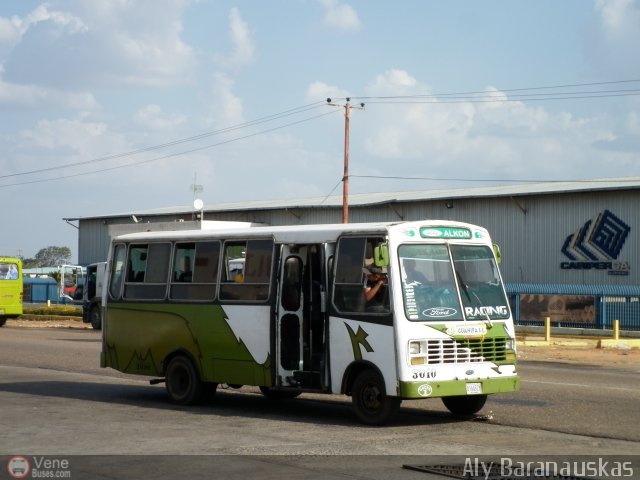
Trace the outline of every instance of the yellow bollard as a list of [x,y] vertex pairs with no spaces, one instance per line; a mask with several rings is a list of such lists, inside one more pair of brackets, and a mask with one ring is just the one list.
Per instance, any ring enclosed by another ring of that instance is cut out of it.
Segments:
[[47,301],[47,307],[51,307],[51,301],[49,298]]
[[545,341],[550,342],[551,338],[551,324],[550,317],[545,317]]
[[619,319],[618,321],[617,319],[613,321],[613,330],[614,340],[619,340]]

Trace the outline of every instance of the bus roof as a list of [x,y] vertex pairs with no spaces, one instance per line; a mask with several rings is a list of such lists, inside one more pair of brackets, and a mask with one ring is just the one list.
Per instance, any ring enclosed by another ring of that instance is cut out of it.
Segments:
[[422,220],[424,221],[359,223],[347,224],[328,224],[281,226],[254,226],[243,228],[231,227],[209,228],[201,230],[192,230],[145,232],[127,234],[116,237],[112,241],[135,241],[158,240],[162,239],[171,240],[215,238],[220,237],[228,238],[241,237],[273,237],[276,243],[319,243],[333,241],[345,233],[379,233],[385,231],[401,230],[413,228],[417,229],[425,227],[455,227],[472,230],[486,232],[485,228],[470,224],[446,220]]

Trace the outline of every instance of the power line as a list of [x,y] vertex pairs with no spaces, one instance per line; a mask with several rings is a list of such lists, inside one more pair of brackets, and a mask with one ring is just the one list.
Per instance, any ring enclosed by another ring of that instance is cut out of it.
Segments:
[[314,103],[298,107],[250,121],[213,131],[203,133],[193,136],[176,140],[158,145],[150,146],[139,149],[78,162],[70,163],[22,172],[10,174],[0,175],[0,179],[5,178],[21,176],[74,167],[117,159],[157,150],[222,134],[276,120],[308,111],[314,109],[322,107],[325,102],[314,102]]
[[479,97],[475,97],[462,98],[454,100],[440,100],[436,98],[429,100],[413,100],[409,101],[409,97],[404,97],[405,100],[394,101],[388,100],[381,101],[369,100],[367,104],[429,104],[433,105],[442,104],[469,103],[494,103],[513,102],[536,101],[548,101],[567,100],[605,98],[612,97],[635,96],[640,95],[640,89],[631,93],[624,93],[593,95],[581,95],[580,92],[572,93],[573,96],[535,97],[537,96],[524,96],[520,98],[513,98],[491,97],[485,98]]
[[[640,78],[614,81],[569,84],[549,86],[503,89],[496,91],[482,91],[401,96],[349,97],[353,99],[367,99],[368,103],[381,104],[456,103],[477,103],[567,100],[601,98],[640,95],[640,89],[597,90],[585,91],[513,94],[508,98],[501,96],[506,92],[529,92],[541,90],[561,89],[635,83],[640,82]],[[124,158],[154,151],[258,125],[325,106],[324,100],[312,103],[228,127],[139,149],[78,162],[70,163],[22,172],[0,175],[0,179],[36,174]],[[329,114],[319,115],[255,133],[208,145],[154,158],[96,170],[44,179],[0,185],[2,187],[44,182],[99,173],[117,169],[130,167],[187,154],[241,140],[322,117]],[[460,178],[459,181],[469,181]]]
[[30,184],[41,183],[57,180],[72,178],[110,171],[125,168],[141,165],[200,151],[222,145],[242,140],[303,123],[337,113],[337,109],[324,113],[293,122],[268,129],[212,144],[207,145],[187,150],[149,159],[101,169],[43,179],[0,185],[0,188]]
[[[545,86],[503,89],[496,89],[500,92],[536,91],[537,90],[554,89],[609,85],[628,83],[636,83],[640,82],[640,79],[626,79],[628,80],[623,80],[603,82],[580,83],[574,84],[566,84],[551,86]],[[448,96],[468,96],[482,94],[487,94],[486,90],[482,91],[461,92],[447,93],[443,93],[403,96],[362,96],[358,97],[352,96],[351,99],[361,99],[365,100],[374,99],[386,99],[409,98],[436,98]]]

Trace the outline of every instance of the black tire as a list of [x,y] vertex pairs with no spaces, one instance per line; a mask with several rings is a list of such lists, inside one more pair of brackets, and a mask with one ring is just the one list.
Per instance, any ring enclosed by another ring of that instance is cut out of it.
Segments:
[[197,371],[192,362],[185,355],[179,355],[174,357],[170,360],[165,373],[165,383],[167,392],[172,402],[181,405],[191,405],[200,402],[206,389],[203,383],[200,379]]
[[101,312],[101,308],[96,305],[91,307],[89,314],[89,319],[93,329],[97,330],[101,330],[102,325]]
[[5,323],[7,319],[6,317],[0,317],[0,327],[2,327]]
[[464,417],[472,416],[482,409],[486,403],[487,395],[471,395],[467,396],[459,396],[443,397],[442,400],[446,408],[453,414],[457,416]]
[[353,384],[352,393],[352,403],[357,417],[363,424],[378,426],[383,425],[389,422],[397,412],[401,403],[401,398],[387,396],[382,378],[374,370],[365,370],[358,375]]
[[276,390],[269,388],[271,387],[259,386],[260,390],[263,395],[270,400],[281,400],[292,399],[298,397],[302,392],[290,391]]
[[203,387],[198,401],[204,402],[208,402],[213,400],[216,393],[218,384],[210,382],[202,382]]

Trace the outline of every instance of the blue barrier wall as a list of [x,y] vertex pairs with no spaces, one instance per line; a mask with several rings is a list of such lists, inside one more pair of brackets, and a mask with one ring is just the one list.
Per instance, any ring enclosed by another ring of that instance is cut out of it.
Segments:
[[[543,325],[545,316],[552,318],[552,325],[557,326],[602,329],[612,329],[614,320],[618,320],[621,330],[640,330],[640,286],[630,285],[586,285],[564,284],[536,284],[510,283],[505,285],[510,302],[514,317],[514,322],[518,325]],[[584,313],[586,317],[592,316],[594,321],[570,321],[565,319],[561,321],[554,321],[554,314],[562,317],[561,311],[562,307],[568,308],[563,304],[564,298],[569,300],[585,296],[585,304],[590,303],[593,296],[593,309],[585,308]],[[521,318],[521,311],[526,307],[526,303],[536,299],[536,296],[547,296],[546,300],[554,301],[558,304],[556,309],[549,308],[544,312],[540,312],[539,319]]]
[[37,277],[39,278],[24,277],[23,282],[23,303],[45,303],[48,301],[55,303],[59,303],[59,293],[56,281],[50,277]]

